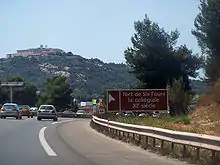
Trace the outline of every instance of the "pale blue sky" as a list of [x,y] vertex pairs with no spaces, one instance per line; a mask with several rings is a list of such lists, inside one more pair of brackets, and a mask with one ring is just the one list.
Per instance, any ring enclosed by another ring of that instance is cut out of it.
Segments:
[[159,23],[159,25],[167,30],[174,30],[176,27],[180,32],[179,44],[185,44],[195,52],[200,52],[195,39],[191,34],[191,30],[193,26],[194,19],[198,12],[199,0],[0,0],[0,57],[4,57],[6,53],[10,53],[14,52],[18,49],[22,49],[34,47],[38,47],[40,44],[61,48],[66,51],[71,51],[84,57],[88,58],[95,57],[107,62],[125,62],[123,52],[130,43],[130,39],[134,32],[133,25],[135,21],[143,19],[144,15],[147,13],[151,20]]

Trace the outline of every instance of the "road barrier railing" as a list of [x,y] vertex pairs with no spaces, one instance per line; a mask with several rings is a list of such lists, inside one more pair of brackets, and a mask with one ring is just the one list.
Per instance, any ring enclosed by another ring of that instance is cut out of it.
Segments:
[[136,125],[130,124],[121,123],[113,121],[110,121],[93,116],[92,121],[96,124],[103,127],[106,127],[108,131],[114,134],[116,134],[120,137],[127,135],[132,134],[134,139],[135,138],[137,134],[139,136],[139,140],[141,141],[141,137],[145,137],[145,141],[146,147],[148,149],[149,137],[152,138],[152,146],[155,147],[156,139],[160,140],[160,148],[162,149],[164,146],[164,142],[171,142],[171,146],[170,150],[174,152],[174,144],[178,144],[183,146],[183,158],[186,151],[186,146],[196,147],[196,156],[198,160],[200,156],[200,149],[206,149],[212,151],[212,159],[214,160],[216,156],[216,154],[220,152],[220,137],[194,133],[186,132],[182,132],[165,129],[153,127]]

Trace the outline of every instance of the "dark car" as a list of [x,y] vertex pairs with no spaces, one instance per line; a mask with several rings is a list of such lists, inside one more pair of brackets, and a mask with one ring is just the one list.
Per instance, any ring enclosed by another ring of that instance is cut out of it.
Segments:
[[61,116],[63,117],[67,117],[71,118],[76,117],[76,114],[74,112],[70,111],[66,111],[62,112]]

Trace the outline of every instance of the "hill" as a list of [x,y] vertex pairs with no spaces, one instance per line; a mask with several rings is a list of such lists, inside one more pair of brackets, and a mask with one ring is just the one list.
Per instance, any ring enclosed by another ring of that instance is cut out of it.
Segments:
[[17,57],[5,59],[0,59],[0,79],[5,80],[12,75],[17,74],[23,77],[26,82],[34,84],[42,91],[43,89],[43,83],[47,77],[54,75],[63,75],[68,77],[69,82],[74,90],[75,94],[82,99],[91,99],[91,97],[96,97],[103,93],[103,88],[113,86],[119,88],[127,88],[131,84],[135,83],[135,78],[127,72],[126,66],[125,64],[105,63],[97,59],[87,59],[77,55],[68,55],[54,55],[43,57]]
[[[73,55],[71,52],[63,54],[54,54],[49,56],[41,57],[40,56],[36,57],[31,56],[27,57],[23,57],[5,58],[0,59],[0,80],[5,80],[12,75],[17,74],[23,77],[27,83],[31,83],[37,86],[41,92],[43,89],[43,83],[47,77],[50,77],[54,75],[63,75],[67,77],[69,82],[71,86],[74,90],[75,95],[81,100],[89,100],[92,98],[100,96],[103,92],[106,87],[129,88],[130,85],[136,82],[136,78],[127,72],[127,68],[125,64],[105,63],[98,59],[87,59],[82,57],[78,55]],[[197,92],[201,92],[205,90],[204,84],[200,81],[192,80],[192,86]]]

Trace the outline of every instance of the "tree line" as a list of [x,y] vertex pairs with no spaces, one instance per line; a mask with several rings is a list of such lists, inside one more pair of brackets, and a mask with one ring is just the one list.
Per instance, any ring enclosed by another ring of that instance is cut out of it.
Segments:
[[195,79],[198,75],[198,70],[204,68],[205,72],[205,80],[210,83],[214,83],[219,79],[220,73],[220,48],[218,44],[220,43],[220,4],[218,0],[200,0],[199,12],[194,21],[194,28],[191,34],[195,36],[202,51],[202,55],[195,54],[185,45],[176,45],[180,34],[176,29],[172,31],[168,32],[164,28],[159,26],[158,23],[151,21],[147,15],[145,15],[144,19],[135,22],[134,25],[135,32],[131,39],[132,46],[128,47],[124,52],[124,54],[130,73],[135,75],[137,79],[137,84],[133,85],[132,88],[161,89],[169,88],[169,99],[171,111],[171,115],[187,114],[189,112],[187,107],[193,95],[189,82],[190,82],[190,77]]
[[[60,76],[56,76],[49,78],[46,79],[44,83],[44,91],[40,92],[36,86],[32,84],[26,83],[24,79],[18,75],[15,75],[7,79],[7,82],[24,82],[25,86],[21,89],[17,90],[15,89],[13,93],[13,102],[19,104],[23,104],[31,106],[39,106],[43,104],[50,104],[55,105],[55,107],[59,110],[57,111],[62,111],[66,109],[66,108],[75,111],[77,110],[77,104],[75,100],[74,101],[74,96],[70,87],[70,86],[67,81],[66,77]],[[3,104],[7,102],[10,102],[9,93],[9,89],[5,87],[1,87],[0,90],[0,104]]]

